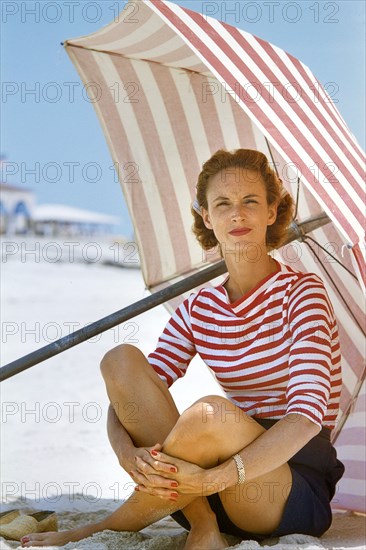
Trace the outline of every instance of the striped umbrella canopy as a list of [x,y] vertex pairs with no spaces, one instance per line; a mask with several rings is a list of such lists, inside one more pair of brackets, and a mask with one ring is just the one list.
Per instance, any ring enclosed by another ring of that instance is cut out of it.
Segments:
[[[346,470],[333,503],[336,508],[365,512],[365,412],[364,323],[362,286],[365,282],[364,233],[365,193],[363,182],[365,156],[330,98],[310,70],[297,59],[272,44],[230,25],[162,0],[129,2],[117,19],[94,34],[66,41],[65,46],[90,96],[106,137],[135,229],[146,286],[153,292],[186,277],[219,259],[218,251],[202,252],[192,233],[190,207],[195,194],[195,183],[202,164],[218,149],[250,148],[260,150],[271,158],[287,190],[297,201],[296,222],[324,212],[331,218],[332,223],[313,231],[300,242],[292,243],[275,252],[277,258],[297,269],[317,273],[325,282],[338,319],[343,363],[343,385],[341,395],[341,411],[332,435],[340,458],[345,464]],[[171,311],[182,300],[182,296],[168,303]]]

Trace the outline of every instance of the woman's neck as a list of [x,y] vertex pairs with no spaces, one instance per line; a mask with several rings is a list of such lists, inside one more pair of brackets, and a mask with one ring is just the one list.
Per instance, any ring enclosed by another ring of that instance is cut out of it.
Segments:
[[265,278],[278,270],[278,265],[274,259],[266,253],[257,261],[250,261],[242,259],[240,261],[234,256],[226,255],[225,260],[229,275],[228,279],[224,286],[228,293],[231,302],[236,301],[252,289]]

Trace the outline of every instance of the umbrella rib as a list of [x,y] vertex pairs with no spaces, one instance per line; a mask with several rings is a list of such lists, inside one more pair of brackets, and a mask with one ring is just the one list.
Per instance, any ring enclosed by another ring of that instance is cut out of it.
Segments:
[[300,178],[297,178],[297,186],[296,199],[295,212],[293,217],[294,221],[297,217],[298,209],[299,200],[300,188]]
[[356,276],[341,262],[332,254],[324,247],[317,241],[311,237],[307,235],[305,235],[303,240],[308,239],[315,243],[316,244],[324,251],[330,256],[342,267],[357,281],[358,280]]
[[[324,264],[321,260],[319,256],[315,251],[313,247],[307,242],[308,236],[305,236],[307,237],[303,239],[303,241],[310,249],[318,260],[327,275],[329,279],[332,283],[337,293],[341,299],[349,313],[354,320],[357,325],[360,329],[362,333],[364,333],[364,329],[363,328],[360,324],[352,311],[349,306],[347,302],[339,290],[338,287],[330,274]],[[342,267],[344,267],[341,263]]]
[[276,174],[279,179],[279,173],[277,167],[277,165],[274,159],[270,145],[268,140],[266,136],[264,136],[266,143],[268,149],[271,157],[272,163],[276,173]]

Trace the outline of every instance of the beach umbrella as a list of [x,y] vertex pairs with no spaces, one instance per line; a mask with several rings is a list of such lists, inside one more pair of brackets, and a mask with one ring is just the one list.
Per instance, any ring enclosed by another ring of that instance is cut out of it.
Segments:
[[[106,137],[133,222],[146,286],[155,292],[198,271],[208,264],[218,262],[218,253],[204,254],[192,236],[190,206],[194,196],[196,178],[202,163],[218,149],[252,148],[261,150],[270,157],[287,189],[297,200],[296,221],[326,214],[333,222],[316,230],[279,250],[278,256],[295,268],[317,273],[324,279],[338,318],[343,362],[343,383],[340,414],[333,435],[340,459],[345,463],[346,471],[334,503],[337,508],[365,511],[364,453],[365,413],[364,324],[362,287],[365,283],[364,236],[365,191],[363,186],[364,154],[328,95],[311,71],[297,59],[275,46],[238,28],[162,0],[129,2],[118,18],[97,33],[67,41],[65,47],[91,97]],[[182,296],[168,302],[171,309],[181,300]]]
[[[178,282],[184,283],[190,275],[199,275],[206,266],[213,265],[212,277],[223,272],[217,252],[203,252],[192,235],[190,207],[195,193],[195,183],[202,164],[218,149],[248,148],[261,150],[271,159],[288,192],[296,199],[297,209],[292,231],[299,239],[275,252],[278,258],[298,269],[318,273],[325,282],[338,319],[343,363],[343,384],[341,396],[341,412],[332,435],[340,458],[347,469],[333,502],[336,508],[365,512],[365,458],[363,437],[365,433],[365,394],[363,289],[365,282],[364,232],[365,192],[363,185],[364,154],[328,95],[311,71],[297,59],[275,46],[251,34],[222,22],[162,0],[141,0],[127,4],[121,14],[109,25],[90,35],[66,41],[65,47],[85,86],[99,119],[109,146],[134,226],[146,287],[156,295]],[[184,298],[184,294],[169,301],[167,306],[172,310]],[[319,221],[305,228],[302,222],[310,218]]]
[[[275,46],[251,34],[222,22],[162,0],[129,2],[120,15],[109,25],[91,35],[66,41],[65,47],[89,93],[106,137],[133,222],[146,285],[153,293],[219,260],[217,253],[203,253],[192,234],[190,206],[194,196],[196,179],[202,164],[218,149],[251,148],[261,150],[271,158],[288,191],[297,199],[296,221],[326,213],[333,222],[311,232],[300,242],[289,244],[278,251],[278,257],[295,268],[318,273],[325,282],[338,318],[343,362],[343,385],[341,397],[341,411],[333,436],[340,457],[346,465],[346,472],[336,496],[335,507],[365,512],[364,452],[365,416],[363,286],[365,282],[364,235],[365,191],[363,186],[364,154],[328,95],[311,71],[297,59]],[[170,310],[178,305],[182,297],[169,301]]]

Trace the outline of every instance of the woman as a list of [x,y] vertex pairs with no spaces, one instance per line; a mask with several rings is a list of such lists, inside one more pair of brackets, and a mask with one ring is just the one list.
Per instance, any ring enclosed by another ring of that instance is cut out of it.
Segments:
[[[198,179],[193,231],[204,250],[218,246],[227,266],[228,276],[220,286],[204,289],[185,300],[167,324],[155,351],[146,358],[137,348],[127,345],[118,346],[106,354],[101,366],[111,404],[108,419],[108,432],[111,444],[121,465],[136,482],[136,493],[104,521],[67,532],[26,535],[22,540],[23,546],[60,545],[83,538],[101,530],[136,531],[170,514],[189,531],[184,550],[219,549],[228,546],[222,533],[255,540],[297,532],[319,536],[331,525],[330,501],[344,469],[328,438],[337,416],[341,384],[340,355],[337,328],[333,310],[322,282],[316,275],[297,272],[273,259],[268,252],[282,243],[292,216],[292,201],[263,154],[256,151],[240,149],[233,152],[219,151],[205,163]],[[227,397],[208,396],[199,400],[180,416],[167,387],[183,375],[196,352],[215,374]],[[132,402],[138,411],[131,423],[124,406]]]

